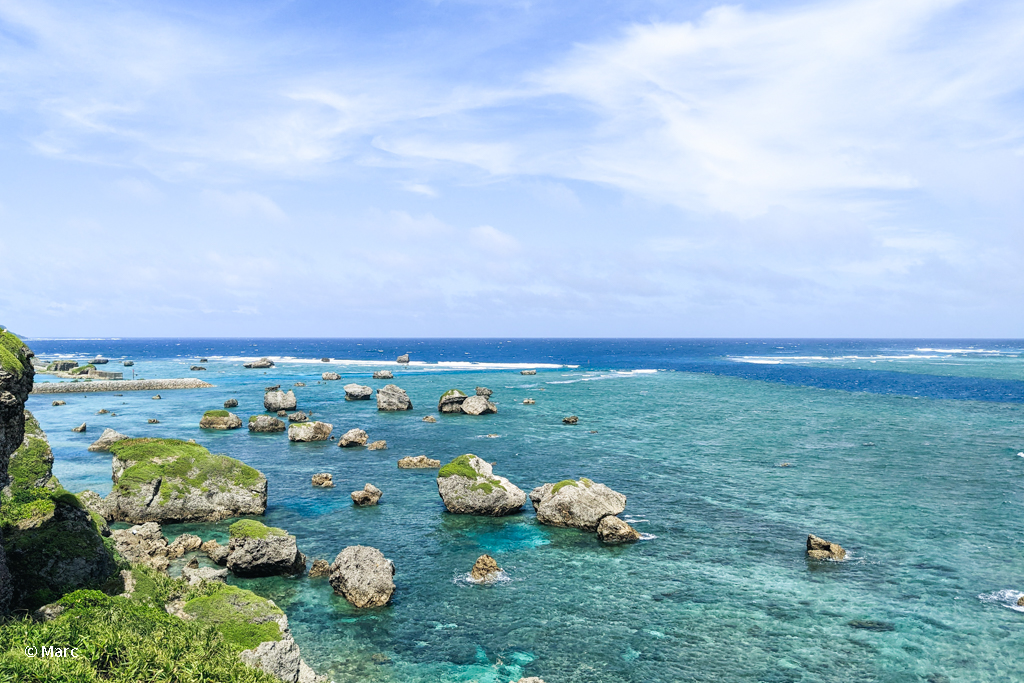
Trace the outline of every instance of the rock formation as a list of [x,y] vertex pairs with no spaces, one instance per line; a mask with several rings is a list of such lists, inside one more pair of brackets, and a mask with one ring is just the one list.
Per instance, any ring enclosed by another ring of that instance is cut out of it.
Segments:
[[225,410],[213,410],[205,412],[201,419],[199,425],[201,429],[227,430],[240,428],[243,424],[240,418],[236,415]]
[[339,594],[356,607],[378,607],[389,603],[395,589],[393,578],[396,566],[377,549],[366,546],[349,546],[338,554],[331,566],[330,583],[335,593]]
[[180,535],[171,543],[167,546],[168,556],[171,560],[182,556],[190,552],[194,552],[200,550],[203,541],[199,537],[192,534],[185,533]]
[[368,400],[372,397],[373,391],[371,387],[354,383],[343,386],[346,396],[346,400]]
[[54,400],[51,405],[54,406],[62,406],[66,405],[66,402],[62,400]]
[[570,425],[577,425],[579,418],[574,415],[572,416],[566,417],[562,419],[563,424]]
[[576,528],[588,531],[596,531],[602,518],[611,515],[617,515],[624,511],[627,497],[602,484],[595,483],[588,479],[582,478],[577,481],[573,480],[565,480],[554,484],[548,483],[531,491],[530,498],[537,513],[537,518],[540,523],[556,526]]
[[315,559],[312,563],[311,567],[308,573],[308,578],[314,578],[329,577],[330,573],[330,565],[326,560],[320,559]]
[[330,473],[317,473],[312,476],[311,481],[313,486],[328,488],[334,487],[332,476]]
[[494,558],[486,554],[479,557],[472,568],[471,573],[472,579],[479,582],[486,582],[494,580],[501,571],[501,570]]
[[109,451],[114,444],[131,438],[129,436],[119,433],[111,428],[106,428],[98,440],[94,442],[88,447],[88,451],[95,452],[104,452]]
[[424,417],[422,421],[428,423],[436,423],[437,419],[432,416],[429,415]]
[[379,411],[399,411],[412,410],[413,406],[406,392],[396,385],[388,384],[377,391],[377,405]]
[[286,423],[275,417],[264,415],[258,415],[249,417],[248,426],[249,432],[262,433],[283,432],[286,428]]
[[393,379],[393,375],[392,371],[388,370],[381,370],[373,372],[373,379]]
[[333,372],[323,372],[320,378],[324,381],[336,381],[341,379],[340,374]]
[[333,425],[326,423],[317,421],[315,422],[295,423],[290,425],[288,431],[288,437],[290,441],[301,442],[323,441],[328,440],[333,429]]
[[437,408],[439,413],[462,413],[462,403],[466,400],[467,395],[459,389],[454,388],[443,393],[439,399]]
[[363,490],[351,492],[351,496],[355,504],[359,506],[368,506],[377,504],[382,495],[382,491],[368,482]]
[[838,544],[832,543],[809,533],[806,544],[806,553],[809,558],[817,560],[829,560],[840,561],[845,559],[846,553],[845,549]]
[[448,511],[457,514],[468,514],[494,516],[501,516],[513,513],[519,510],[525,502],[526,496],[524,492],[506,479],[493,474],[491,465],[472,454],[466,454],[457,457],[439,470],[437,481],[439,493]]
[[87,427],[86,423],[83,423],[79,426],[74,428],[73,427],[71,431],[80,433],[85,432],[87,431]]
[[137,523],[152,521],[162,522],[215,521],[232,517],[263,514],[266,508],[267,481],[263,474],[239,461],[224,455],[213,455],[205,448],[195,443],[171,439],[132,439],[116,443],[111,449],[114,487],[103,503],[107,520]]
[[617,544],[634,542],[640,540],[640,534],[626,522],[613,515],[609,515],[602,518],[598,524],[597,533],[599,540],[607,544]]
[[229,550],[227,546],[220,545],[217,541],[212,539],[201,544],[200,550],[206,554],[210,560],[217,564],[222,566],[226,564],[227,558],[229,554]]
[[416,457],[411,456],[400,459],[397,464],[399,468],[403,469],[424,468],[439,468],[441,464],[439,460],[427,458],[425,455],[414,456]]
[[523,400],[523,404],[526,405],[531,405],[536,403],[534,399],[532,398],[527,398]]
[[355,428],[348,431],[339,438],[339,447],[356,447],[365,445],[368,439],[367,433],[361,429]]
[[243,364],[243,367],[247,368],[256,369],[262,369],[274,367],[274,363],[268,358],[264,357],[259,360]]
[[378,440],[373,442],[372,442],[367,445],[368,450],[387,450],[387,444],[386,440]]
[[290,390],[286,393],[279,390],[267,391],[264,396],[264,404],[266,411],[275,412],[282,410],[295,410],[297,403],[294,391]]
[[308,421],[308,416],[302,411],[298,411],[289,415],[288,416],[288,420],[293,423],[304,422]]
[[492,414],[497,412],[497,405],[490,402],[485,396],[478,395],[467,398],[462,404],[461,409],[465,414],[474,415]]
[[206,371],[207,369],[208,368],[202,366],[196,365],[192,366],[191,365],[190,371]]
[[396,362],[399,363],[403,364],[407,364],[410,362],[409,358],[409,354],[404,354],[397,357]]
[[233,408],[238,406],[238,401],[234,398],[230,398],[225,401],[223,405],[225,409]]
[[127,561],[134,564],[142,564],[161,571],[166,571],[170,560],[167,541],[162,532],[161,526],[153,521],[143,524],[134,526],[128,529],[111,530],[111,537],[119,554]]
[[208,567],[199,567],[198,563],[194,562],[182,568],[181,577],[191,585],[197,585],[203,582],[211,582],[224,583],[229,573],[228,569],[216,569]]
[[534,370],[521,370],[521,375],[536,375],[538,371]]
[[493,394],[492,390],[486,387],[477,386],[475,389],[476,396],[482,396],[488,398]]
[[267,526],[255,520],[240,520],[229,527],[230,540],[228,548],[229,552],[226,563],[229,570],[237,576],[244,577],[252,577],[301,574],[305,569],[306,558],[297,548],[296,537],[288,534],[284,530]]
[[154,418],[149,418],[151,419],[147,419],[147,424],[159,424],[159,420],[158,420]]

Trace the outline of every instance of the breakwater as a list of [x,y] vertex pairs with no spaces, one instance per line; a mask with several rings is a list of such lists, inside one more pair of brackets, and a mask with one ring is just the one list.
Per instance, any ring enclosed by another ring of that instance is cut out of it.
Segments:
[[196,379],[189,378],[185,379],[163,379],[75,382],[35,383],[31,393],[36,394],[125,391],[179,389],[209,388],[215,385]]

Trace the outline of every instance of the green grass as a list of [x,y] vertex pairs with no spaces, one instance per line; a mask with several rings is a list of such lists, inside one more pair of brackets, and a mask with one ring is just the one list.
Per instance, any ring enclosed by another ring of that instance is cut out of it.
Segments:
[[16,336],[8,331],[4,330],[0,332],[0,367],[19,378],[22,376],[26,368],[30,366],[29,360],[22,350],[24,346],[23,342]]
[[29,435],[35,436],[46,437],[38,421],[27,409],[25,412],[25,433]]
[[44,485],[51,475],[52,453],[46,439],[34,436],[29,436],[11,456],[8,467],[8,471],[12,492],[33,487],[37,481],[43,480],[39,485]]
[[211,625],[221,633],[229,644],[239,649],[253,649],[262,642],[281,640],[282,634],[279,625],[274,619],[284,613],[266,600],[249,591],[233,586],[222,586],[218,591],[210,595],[192,599],[185,604],[184,611],[203,623]]
[[559,490],[566,486],[578,487],[578,483],[574,480],[564,480],[555,484],[552,488],[551,493],[552,495],[556,494]]
[[489,481],[478,482],[469,487],[470,491],[480,490],[484,492],[484,494],[488,495],[496,488],[506,491],[506,490],[500,482],[495,480],[491,480]]
[[453,476],[459,476],[474,480],[482,476],[470,465],[470,461],[475,456],[471,454],[464,454],[457,457],[447,464],[440,468],[438,475],[441,479]]
[[217,418],[224,418],[229,417],[230,413],[226,410],[209,410],[204,413],[204,417]]
[[279,528],[271,527],[267,526],[260,522],[255,520],[244,519],[231,524],[229,528],[229,536],[236,538],[246,538],[263,539],[272,536],[288,536],[287,532]]
[[[239,648],[214,627],[198,621],[190,622],[168,614],[162,608],[119,597],[111,597],[97,591],[83,590],[66,595],[60,602],[68,609],[52,622],[37,623],[27,617],[12,619],[0,626],[0,681],[32,683],[134,683],[141,681],[160,683],[278,683],[276,678],[245,665],[236,657]],[[32,657],[26,655],[25,648],[43,646],[77,648],[77,658]]]
[[460,390],[456,389],[450,389],[441,395],[440,400],[453,397],[466,397],[466,394]]
[[251,423],[255,422],[258,418],[260,416],[254,416],[250,416],[250,417],[248,421]]
[[87,364],[87,365],[74,368],[70,370],[70,374],[76,375],[86,373],[91,369],[95,369],[95,366],[92,364]]
[[166,574],[155,569],[144,565],[133,565],[131,571],[136,583],[131,599],[137,602],[161,608],[170,601],[180,599],[187,602],[193,599],[214,594],[221,589],[221,584],[213,582],[204,582],[200,585],[192,586],[182,579],[171,578]]

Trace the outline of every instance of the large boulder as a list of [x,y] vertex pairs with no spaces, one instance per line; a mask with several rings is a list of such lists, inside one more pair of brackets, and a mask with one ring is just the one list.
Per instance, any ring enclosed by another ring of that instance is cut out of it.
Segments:
[[137,523],[156,521],[161,523],[211,521],[246,515],[260,515],[266,510],[267,481],[263,474],[239,461],[224,455],[215,455],[199,444],[173,439],[131,439],[116,443],[111,449],[114,487],[105,500],[104,509],[109,520]]
[[373,379],[393,379],[393,375],[392,371],[388,370],[381,370],[373,372]]
[[201,429],[227,430],[240,428],[243,424],[240,418],[236,415],[225,410],[213,410],[205,412],[199,423]]
[[599,523],[597,529],[597,534],[600,541],[607,544],[618,544],[634,542],[640,540],[640,534],[626,522],[613,515],[609,515],[602,518]]
[[237,399],[233,398],[228,398],[230,399],[225,400],[223,406],[226,409],[237,407],[238,403]]
[[521,375],[536,375],[538,371],[534,370],[521,370]]
[[424,454],[417,456],[409,456],[398,460],[397,464],[398,468],[404,469],[423,468],[439,468],[441,464],[439,460],[427,458]]
[[286,393],[279,390],[267,391],[264,396],[264,404],[266,411],[275,412],[282,410],[296,410],[297,402],[294,391],[290,390]]
[[489,401],[485,396],[476,395],[467,398],[462,404],[461,409],[465,414],[474,415],[492,414],[497,412],[497,407],[494,403]]
[[367,445],[368,450],[387,450],[387,444],[386,440],[378,440],[372,442]]
[[316,421],[314,422],[294,423],[289,426],[288,433],[288,437],[290,441],[303,442],[324,441],[328,440],[333,429],[333,424]]
[[403,354],[397,357],[396,362],[402,364],[408,364],[410,361],[409,354]]
[[370,483],[366,483],[363,490],[351,492],[351,496],[354,503],[359,506],[369,506],[377,504],[382,495],[382,491]]
[[318,473],[311,476],[311,483],[313,486],[325,488],[332,488],[335,486],[333,482],[332,474],[328,473]]
[[549,483],[534,489],[530,494],[531,501],[537,513],[537,518],[541,523],[554,526],[575,528],[590,531],[596,531],[602,518],[611,515],[617,515],[624,511],[626,504],[626,496],[617,492],[602,484],[595,483],[585,477],[578,480],[564,480],[555,484]]
[[355,428],[348,431],[339,438],[339,447],[356,447],[365,445],[368,439],[368,434],[362,429]]
[[252,577],[301,574],[305,569],[306,557],[297,549],[296,538],[281,529],[267,526],[255,520],[240,520],[229,527],[230,538],[228,547],[227,568],[238,577]]
[[406,392],[396,385],[388,384],[377,391],[377,405],[379,411],[399,411],[412,410],[413,406]]
[[257,369],[262,369],[274,367],[274,363],[268,357],[263,357],[257,361],[253,361],[242,365],[246,368]]
[[170,560],[169,545],[162,532],[161,526],[155,522],[148,523],[133,526],[127,529],[118,529],[111,531],[111,537],[118,552],[125,560],[133,564],[142,564],[161,571],[166,571]]
[[846,551],[839,544],[833,543],[809,533],[806,544],[806,553],[809,558],[819,560],[827,560],[840,561],[845,559],[846,555]]
[[471,573],[472,579],[478,582],[490,582],[497,578],[501,571],[495,559],[489,555],[486,554],[479,557],[472,568]]
[[457,457],[439,470],[437,481],[439,493],[448,511],[457,514],[468,514],[494,516],[508,515],[519,510],[525,502],[526,496],[524,492],[505,478],[494,475],[490,464],[472,454],[466,454]]
[[378,607],[389,603],[395,589],[394,579],[395,567],[392,561],[387,559],[378,549],[366,546],[349,546],[339,553],[332,564],[329,580],[334,592],[341,595],[356,607]]
[[275,417],[264,415],[258,415],[249,417],[248,426],[249,432],[262,433],[283,432],[286,428],[286,423]]
[[438,402],[438,412],[443,413],[462,413],[462,403],[467,399],[467,395],[457,388],[453,388],[442,394]]
[[373,390],[371,387],[355,383],[351,383],[344,386],[345,396],[346,400],[369,400],[373,394]]
[[297,411],[288,415],[288,421],[294,423],[301,422],[305,422],[309,419],[305,412],[301,411]]
[[109,451],[114,444],[132,437],[122,434],[111,428],[106,428],[98,439],[88,447],[88,451],[95,452],[104,452]]
[[320,378],[324,381],[336,381],[341,379],[340,374],[333,372],[323,372]]
[[488,398],[493,394],[492,390],[486,387],[476,386],[475,391],[476,395],[481,396]]
[[205,542],[200,546],[200,550],[206,554],[210,560],[217,564],[222,566],[226,564],[227,558],[229,554],[229,550],[227,546],[222,545],[217,541],[213,539]]
[[182,568],[181,578],[185,580],[191,585],[198,585],[204,582],[217,583],[224,583],[229,573],[228,569],[217,569],[209,567],[201,567],[191,564]]

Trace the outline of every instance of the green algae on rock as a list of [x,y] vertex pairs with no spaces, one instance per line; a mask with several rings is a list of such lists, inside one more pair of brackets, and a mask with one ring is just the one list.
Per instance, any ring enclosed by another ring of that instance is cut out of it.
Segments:
[[491,465],[472,454],[465,454],[457,457],[439,470],[437,479],[438,491],[448,511],[457,514],[469,514],[493,516],[503,516],[519,510],[525,502],[526,494],[508,480],[493,474]]

